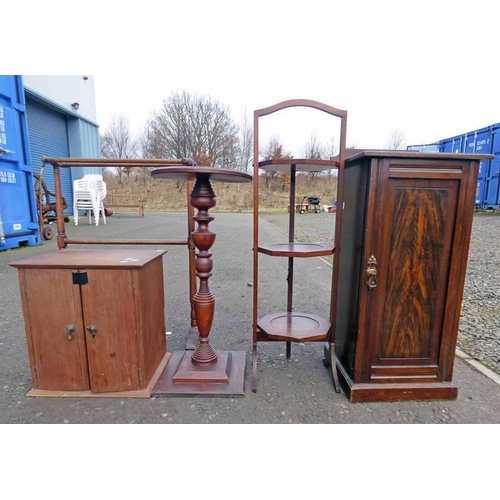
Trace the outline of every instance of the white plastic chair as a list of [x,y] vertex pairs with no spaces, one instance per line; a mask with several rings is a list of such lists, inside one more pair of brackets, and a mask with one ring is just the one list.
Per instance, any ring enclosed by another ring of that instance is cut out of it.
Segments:
[[97,201],[98,213],[94,212],[94,216],[97,217],[97,224],[98,226],[99,214],[102,215],[103,223],[106,224],[105,210],[104,205],[104,200],[107,194],[107,190],[106,183],[102,180],[96,180],[94,186],[95,186],[96,196]]
[[103,179],[102,175],[98,174],[86,174],[82,179],[82,180],[86,180],[92,182],[98,181],[102,181]]
[[73,181],[73,200],[74,222],[78,226],[79,210],[86,210],[88,217],[88,223],[91,224],[91,216],[93,211],[97,226],[98,224],[98,216],[97,195],[95,189],[90,181],[82,179]]
[[106,184],[102,179],[102,175],[92,174],[87,174],[81,179],[73,181],[73,199],[74,217],[75,225],[78,225],[79,210],[86,210],[88,217],[88,223],[91,224],[91,215],[94,214],[95,225],[99,226],[99,215],[101,214],[103,218],[103,223],[106,224],[104,206],[103,202],[107,193]]

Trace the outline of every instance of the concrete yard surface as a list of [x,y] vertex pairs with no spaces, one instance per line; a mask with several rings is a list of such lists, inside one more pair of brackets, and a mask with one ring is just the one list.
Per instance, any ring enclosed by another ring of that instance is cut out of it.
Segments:
[[[291,359],[286,360],[284,343],[258,343],[258,391],[251,392],[252,308],[253,273],[252,266],[252,214],[213,213],[214,219],[209,228],[218,235],[212,248],[214,268],[209,284],[215,299],[215,314],[210,336],[212,346],[219,350],[243,351],[246,357],[245,395],[241,397],[176,396],[143,398],[46,398],[25,396],[32,385],[17,272],[9,263],[45,252],[58,252],[56,238],[41,245],[0,252],[0,423],[5,424],[90,424],[94,423],[203,424],[368,424],[415,423],[500,424],[500,384],[469,363],[466,355],[455,359],[453,383],[458,387],[458,399],[454,401],[399,402],[385,403],[349,403],[345,395],[334,392],[329,371],[322,365],[323,343],[293,344]],[[90,225],[82,217],[77,227],[70,222],[65,225],[69,238],[122,238],[181,239],[187,236],[186,213],[174,213],[148,213],[142,218],[136,213],[116,214],[107,218],[107,225]],[[189,325],[188,252],[185,246],[169,246],[163,258],[167,347],[170,352],[184,349]],[[331,268],[328,262],[319,258],[295,259],[295,305],[297,309],[328,317]],[[260,256],[260,313],[283,309],[286,304],[286,259]],[[283,233],[263,216],[260,223],[261,241],[278,242],[283,240]],[[331,221],[332,213],[304,214],[318,223]],[[84,245],[72,245],[71,248],[89,248]],[[136,244],[124,248],[141,249]],[[108,245],[98,245],[105,251]]]

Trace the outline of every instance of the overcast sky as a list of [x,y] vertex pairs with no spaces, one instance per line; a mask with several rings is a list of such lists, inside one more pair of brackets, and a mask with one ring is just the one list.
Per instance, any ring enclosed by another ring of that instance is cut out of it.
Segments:
[[[153,109],[158,109],[171,92],[185,90],[194,94],[209,94],[230,107],[236,120],[241,120],[246,110],[249,118],[253,121],[253,111],[287,99],[300,98],[313,99],[348,111],[347,143],[358,148],[380,148],[385,146],[394,130],[398,129],[404,134],[407,144],[427,143],[481,127],[500,122],[499,96],[494,93],[492,88],[486,89],[481,78],[475,76],[435,75],[391,75],[370,79],[369,75],[357,75],[337,79],[328,75],[312,78],[285,76],[260,79],[251,75],[222,75],[205,79],[201,77],[153,75],[106,75],[94,74],[98,122],[104,130],[114,114],[120,113],[129,118],[131,127],[138,132]],[[263,136],[277,135],[288,149],[295,150],[298,144],[303,145],[313,133],[326,142],[332,135],[338,138],[335,120],[315,110],[293,109],[261,118]]]
[[[114,115],[120,113],[127,117],[133,130],[139,131],[151,113],[175,90],[212,96],[231,108],[235,120],[239,122],[245,111],[251,118],[254,110],[288,99],[301,98],[317,100],[348,111],[348,145],[363,148],[385,147],[395,128],[403,133],[407,144],[426,143],[500,122],[500,106],[497,21],[490,1],[461,2],[425,1],[278,1],[266,0],[161,2],[162,10],[155,9],[161,3],[144,0],[130,7],[122,2],[118,11],[112,2],[85,1],[72,23],[58,23],[57,29],[40,29],[43,16],[49,19],[48,2],[32,4],[33,16],[26,20],[26,33],[32,33],[32,43],[19,47],[29,62],[24,74],[94,74],[98,122],[104,130]],[[264,133],[278,136],[295,154],[312,133],[325,140],[335,133],[332,121],[317,111],[302,112],[295,110],[281,118],[274,114]]]

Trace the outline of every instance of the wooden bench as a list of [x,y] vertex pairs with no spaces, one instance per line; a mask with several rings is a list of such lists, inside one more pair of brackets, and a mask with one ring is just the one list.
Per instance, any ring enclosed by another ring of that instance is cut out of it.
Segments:
[[[309,204],[307,203],[301,204],[303,203],[296,203],[294,206],[294,208],[295,212],[299,213],[300,209],[302,208],[306,211],[310,210],[309,209]],[[287,208],[288,214],[290,210],[290,205],[288,205]]]
[[144,217],[144,205],[146,200],[143,195],[112,194],[107,194],[104,203],[105,209],[110,208],[137,208],[141,217]]

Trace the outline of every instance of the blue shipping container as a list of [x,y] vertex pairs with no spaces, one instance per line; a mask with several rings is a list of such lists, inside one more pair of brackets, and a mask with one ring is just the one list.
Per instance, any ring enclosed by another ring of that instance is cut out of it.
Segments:
[[21,76],[13,75],[0,75],[0,250],[4,250],[24,246],[41,244],[35,199],[33,178],[28,143],[23,83]]
[[496,157],[492,160],[480,162],[475,204],[476,208],[491,209],[500,209],[500,122],[477,130],[445,139],[439,141],[439,151],[447,153],[465,153],[490,154]]

